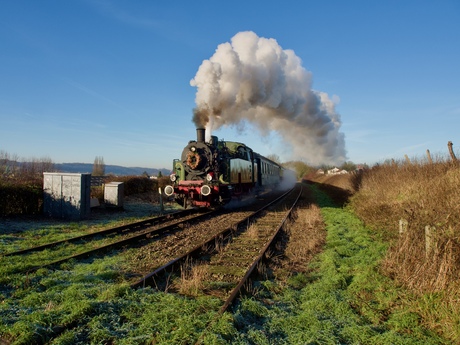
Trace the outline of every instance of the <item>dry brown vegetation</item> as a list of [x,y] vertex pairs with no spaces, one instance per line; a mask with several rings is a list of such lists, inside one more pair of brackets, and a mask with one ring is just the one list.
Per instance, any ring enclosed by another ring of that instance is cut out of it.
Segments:
[[460,193],[458,193],[460,184],[460,165],[456,162],[439,160],[435,163],[429,164],[423,161],[412,161],[409,165],[407,161],[395,162],[376,166],[359,174],[339,175],[330,176],[326,175],[309,176],[308,181],[323,184],[323,188],[336,193],[350,194],[349,205],[366,224],[379,234],[392,241],[385,263],[385,269],[391,276],[417,291],[435,291],[458,288],[457,283],[460,272]]
[[422,315],[426,323],[435,329],[442,323],[443,333],[454,339],[460,323],[460,180],[460,165],[458,161],[438,159],[434,162],[419,160],[392,162],[376,166],[359,174],[344,175],[331,177],[323,176],[309,177],[310,182],[327,184],[330,190],[343,190],[345,194],[350,193],[348,204],[353,210],[377,236],[384,238],[390,243],[388,252],[381,265],[382,272],[409,289],[418,298],[411,303],[411,308]]
[[209,265],[205,264],[194,264],[188,261],[181,266],[181,277],[176,281],[172,283],[172,288],[176,290],[181,294],[189,296],[198,296],[202,291],[204,287],[204,282],[206,281],[209,274],[208,271]]
[[340,174],[336,175],[320,174],[312,173],[305,177],[306,180],[317,183],[321,183],[326,187],[332,187],[339,188],[345,192],[353,193],[357,190],[354,185],[355,178],[351,177],[355,175],[345,174],[346,175]]
[[304,190],[303,195],[299,203],[299,207],[295,210],[291,221],[286,224],[282,242],[282,255],[278,255],[272,258],[274,275],[281,281],[285,281],[290,277],[298,273],[304,273],[308,271],[311,260],[322,250],[326,240],[326,232],[324,222],[321,215],[320,208],[314,204],[310,191]]
[[352,197],[350,204],[361,219],[372,228],[394,240],[383,266],[389,274],[409,287],[419,292],[451,289],[458,291],[458,278],[460,274],[460,194],[458,193],[460,184],[460,167],[457,163],[441,162],[430,164],[419,162],[408,164],[404,162],[388,164],[379,166],[363,173],[359,192]]
[[313,204],[306,207],[299,208],[296,212],[295,222],[289,224],[287,231],[289,237],[289,241],[285,250],[286,262],[289,267],[289,271],[293,272],[305,272],[311,259],[320,251],[325,242],[325,237],[326,233],[324,227],[324,223],[321,216],[319,207]]

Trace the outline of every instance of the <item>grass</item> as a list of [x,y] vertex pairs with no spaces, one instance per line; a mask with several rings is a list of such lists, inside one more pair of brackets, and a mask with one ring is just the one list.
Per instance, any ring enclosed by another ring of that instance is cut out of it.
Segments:
[[[78,223],[72,222],[50,220],[35,223],[25,219],[3,219],[0,223],[0,253],[6,253],[67,239],[86,234],[96,232],[109,227],[113,227],[148,218],[154,214],[155,207],[151,204],[138,203],[128,203],[123,212],[114,212],[107,222],[107,216],[103,217],[96,215],[90,219]],[[7,284],[13,274],[41,265],[47,264],[59,259],[74,255],[112,242],[117,238],[111,237],[104,237],[94,239],[85,244],[62,244],[56,247],[35,252],[18,257],[16,256],[0,257],[0,284]]]
[[[359,188],[346,208],[339,207],[323,192],[312,185],[316,204],[297,211],[297,227],[291,226],[286,235],[290,240],[284,254],[273,259],[285,263],[268,271],[269,279],[252,282],[253,296],[243,298],[233,311],[218,317],[221,300],[203,296],[189,297],[155,291],[151,289],[131,290],[123,275],[123,259],[110,255],[90,263],[67,263],[55,271],[43,269],[27,276],[8,274],[0,284],[0,332],[4,338],[18,344],[27,344],[39,340],[52,344],[190,344],[201,338],[202,344],[454,344],[459,342],[460,312],[457,284],[451,277],[457,267],[455,245],[458,238],[457,194],[450,189],[458,182],[458,167],[448,165],[437,167],[418,167],[422,174],[413,166],[380,167],[351,184]],[[207,272],[197,265],[196,271],[184,266],[183,294],[196,295],[197,288]],[[436,249],[431,253],[438,256],[427,260],[423,238],[426,220],[437,227]],[[408,215],[409,228],[403,237],[399,235],[398,223],[401,215]],[[439,195],[425,185],[428,181],[439,191]],[[433,272],[444,273],[439,280],[433,280]],[[330,188],[329,192],[338,193],[344,188]],[[419,286],[413,283],[420,278]]]
[[[24,249],[43,244],[59,241],[111,227],[123,225],[132,222],[138,221],[156,216],[160,214],[160,207],[150,202],[137,200],[130,202],[125,202],[124,209],[108,213],[103,211],[93,210],[90,218],[75,222],[56,220],[45,218],[40,219],[36,221],[32,218],[23,217],[11,218],[0,218],[0,254]],[[165,207],[166,212],[176,211],[177,207],[173,204],[167,204]]]
[[[77,264],[65,270],[52,271],[43,269],[26,278],[17,277],[18,284],[15,288],[3,292],[0,307],[0,331],[6,339],[13,339],[15,344],[29,344],[38,341],[55,344],[96,344],[115,341],[120,344],[138,344],[154,340],[158,344],[182,343],[198,338],[200,333],[210,319],[216,315],[220,302],[211,298],[189,299],[181,296],[156,292],[151,289],[139,290],[132,290],[120,275],[117,257],[94,261],[90,264]],[[60,327],[69,328],[61,334],[55,330]]]
[[[388,276],[411,291],[413,296],[406,301],[407,308],[419,314],[428,327],[456,342],[460,342],[460,284],[458,278],[460,274],[460,196],[458,189],[460,182],[460,167],[458,162],[446,161],[438,157],[432,165],[425,161],[413,159],[411,164],[404,162],[395,162],[378,166],[364,173],[360,178],[359,190],[351,199],[349,206],[372,230],[376,236],[380,236],[389,241],[390,246],[382,262],[382,270]],[[402,219],[407,225],[401,234],[399,225]],[[426,231],[427,225],[431,231],[431,235],[428,239]]]
[[220,324],[206,335],[204,343],[211,344],[418,344],[447,344],[451,343],[424,327],[420,315],[405,308],[400,296],[406,292],[378,270],[388,246],[383,242],[375,239],[372,234],[354,214],[347,210],[335,207],[324,194],[316,191],[318,203],[327,229],[327,241],[323,252],[311,263],[309,272],[294,275],[285,283],[271,281],[259,282],[259,294],[255,297],[242,299],[233,316],[233,323],[228,323],[225,333],[219,333]]

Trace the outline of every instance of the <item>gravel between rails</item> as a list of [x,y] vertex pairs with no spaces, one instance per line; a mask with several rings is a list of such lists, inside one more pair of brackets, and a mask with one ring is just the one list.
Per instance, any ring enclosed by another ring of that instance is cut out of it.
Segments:
[[282,194],[282,191],[273,191],[262,196],[246,202],[239,208],[237,203],[224,209],[221,214],[213,217],[209,221],[204,221],[194,224],[189,224],[179,231],[173,231],[169,235],[155,241],[147,244],[135,252],[131,252],[127,258],[125,270],[128,276],[137,278],[142,277],[174,259],[185,254],[198,245],[210,238],[217,235],[231,225],[246,218],[267,203]]

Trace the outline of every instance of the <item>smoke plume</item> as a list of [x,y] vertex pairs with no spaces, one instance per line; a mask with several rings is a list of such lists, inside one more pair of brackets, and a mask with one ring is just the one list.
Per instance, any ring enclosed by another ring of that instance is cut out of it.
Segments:
[[211,58],[203,61],[194,78],[190,83],[197,88],[193,121],[197,127],[206,127],[210,130],[217,129],[225,125],[244,126],[244,122],[251,122],[264,136],[273,131],[277,132],[292,153],[291,159],[302,159],[311,164],[341,164],[346,158],[344,134],[339,132],[341,124],[340,116],[335,110],[335,104],[326,93],[311,90],[311,73],[304,68],[299,57],[291,50],[283,50],[278,44],[276,40],[259,37],[253,32],[240,32],[231,39],[231,43],[220,44]]

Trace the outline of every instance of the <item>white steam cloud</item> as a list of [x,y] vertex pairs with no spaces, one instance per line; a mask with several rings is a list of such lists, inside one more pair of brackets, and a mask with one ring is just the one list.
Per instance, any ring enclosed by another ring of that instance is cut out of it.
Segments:
[[311,90],[311,73],[302,67],[300,58],[291,50],[283,50],[278,44],[276,40],[259,37],[253,32],[240,32],[231,39],[231,43],[220,44],[211,58],[203,61],[195,77],[190,81],[191,85],[197,87],[196,102],[193,120],[197,127],[207,127],[208,132],[226,125],[244,126],[245,121],[252,123],[265,136],[271,131],[277,132],[285,143],[292,149],[292,159],[302,159],[311,164],[341,164],[346,158],[344,134],[339,132],[341,124],[340,117],[335,110],[335,104],[326,93]]

